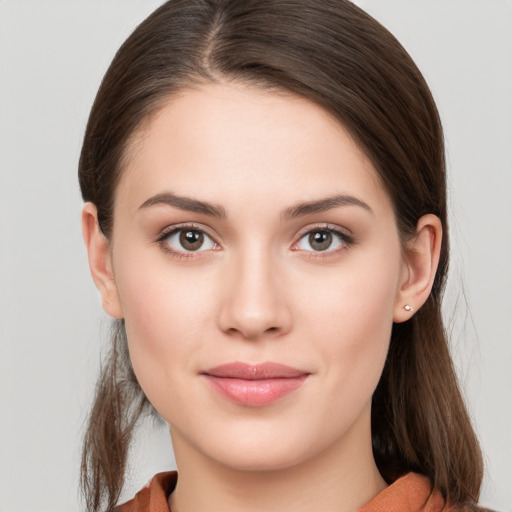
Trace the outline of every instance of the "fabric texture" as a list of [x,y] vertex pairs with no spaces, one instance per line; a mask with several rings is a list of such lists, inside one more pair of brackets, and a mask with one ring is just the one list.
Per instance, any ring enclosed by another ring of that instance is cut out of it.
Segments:
[[[414,473],[410,473],[397,480],[357,512],[442,512],[445,502],[439,492],[432,492],[429,480],[424,476]],[[174,490],[177,480],[177,473],[174,471],[157,474],[146,487],[136,494],[135,498],[116,508],[116,512],[170,512],[167,500],[168,495]],[[443,512],[455,511],[455,509],[446,507]]]

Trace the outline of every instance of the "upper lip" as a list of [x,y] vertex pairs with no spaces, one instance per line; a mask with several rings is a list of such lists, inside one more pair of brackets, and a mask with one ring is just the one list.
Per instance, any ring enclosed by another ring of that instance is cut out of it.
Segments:
[[278,363],[271,362],[267,362],[256,364],[249,364],[241,362],[233,362],[213,367],[201,373],[211,376],[223,378],[233,378],[247,380],[258,380],[282,378],[297,378],[308,374],[308,372]]

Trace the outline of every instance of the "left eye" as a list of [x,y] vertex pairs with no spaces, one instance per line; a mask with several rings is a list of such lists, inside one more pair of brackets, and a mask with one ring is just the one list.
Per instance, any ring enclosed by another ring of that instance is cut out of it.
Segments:
[[183,228],[174,231],[163,239],[171,249],[177,252],[197,252],[209,250],[215,248],[216,244],[207,234],[200,230]]
[[319,252],[333,251],[344,245],[347,245],[346,237],[341,233],[331,230],[321,229],[323,230],[314,230],[309,232],[302,236],[296,245],[297,249],[301,250]]

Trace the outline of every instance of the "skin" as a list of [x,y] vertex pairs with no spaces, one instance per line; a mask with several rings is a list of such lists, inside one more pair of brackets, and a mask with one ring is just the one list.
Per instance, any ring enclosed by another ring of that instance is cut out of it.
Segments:
[[[245,85],[225,83],[184,90],[170,98],[163,108],[140,128],[129,149],[127,164],[116,192],[112,240],[107,240],[98,229],[95,206],[89,203],[83,210],[83,230],[93,277],[101,293],[104,308],[113,318],[124,318],[133,368],[147,397],[170,426],[179,473],[179,482],[169,501],[173,511],[230,510],[259,511],[351,511],[363,505],[386,487],[372,457],[370,424],[371,398],[382,372],[393,322],[406,321],[415,313],[404,310],[405,303],[418,309],[429,296],[439,256],[442,226],[432,214],[419,219],[417,236],[403,245],[398,232],[392,204],[370,161],[338,122],[316,104],[288,94],[258,90]],[[258,408],[233,403],[217,393],[200,374],[206,369],[235,360],[253,364],[273,361],[309,372],[303,386],[273,403]],[[166,204],[140,206],[161,193],[205,201],[224,211],[223,218]],[[162,239],[162,232],[184,225],[208,234],[200,250],[187,252],[176,235]],[[337,195],[353,198],[330,208],[299,215],[296,207]],[[339,229],[328,249],[314,250],[308,234]]]

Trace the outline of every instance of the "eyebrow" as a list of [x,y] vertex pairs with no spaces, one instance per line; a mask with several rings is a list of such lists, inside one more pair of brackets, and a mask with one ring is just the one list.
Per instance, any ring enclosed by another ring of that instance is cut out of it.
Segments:
[[283,214],[283,218],[286,220],[293,218],[300,217],[315,213],[324,212],[338,207],[349,206],[355,206],[363,208],[372,214],[374,213],[370,206],[358,198],[352,196],[340,194],[307,202],[299,203],[286,209]]
[[207,202],[187,197],[179,196],[172,193],[162,193],[154,196],[145,201],[139,208],[139,210],[151,207],[157,205],[165,205],[181,209],[181,210],[204,214],[220,218],[225,218],[226,214],[225,210],[222,206]]
[[[339,194],[325,198],[296,204],[283,211],[282,218],[285,220],[304,216],[315,213],[324,212],[338,207],[349,206],[358,206],[368,211],[373,214],[374,213],[370,206],[361,200],[353,196]],[[223,207],[212,203],[178,195],[169,192],[155,195],[144,202],[139,208],[139,210],[151,207],[157,205],[165,205],[181,209],[181,210],[204,214],[219,218],[226,218],[226,212]]]

